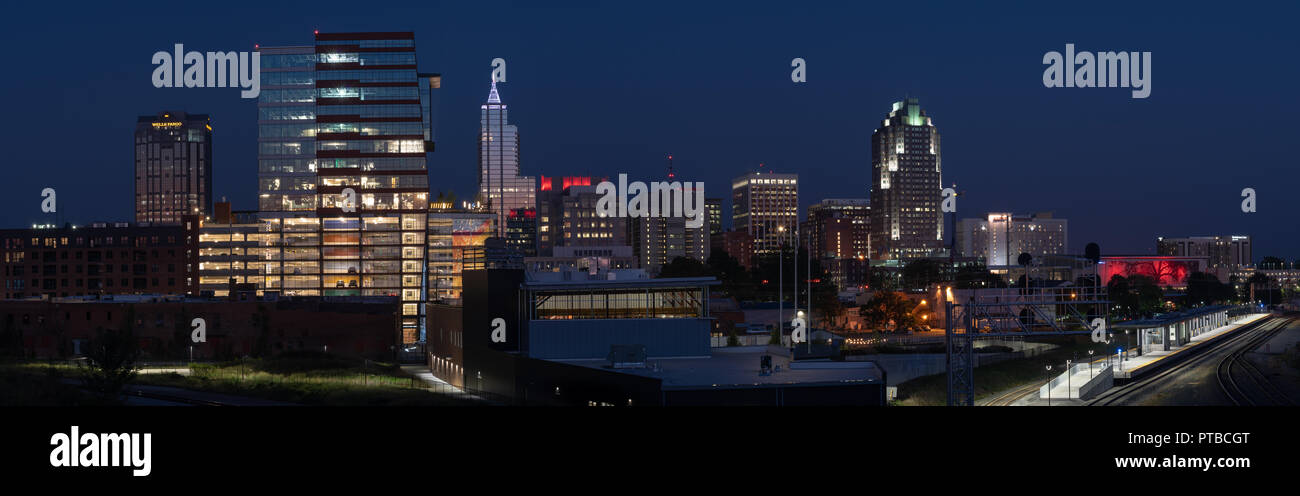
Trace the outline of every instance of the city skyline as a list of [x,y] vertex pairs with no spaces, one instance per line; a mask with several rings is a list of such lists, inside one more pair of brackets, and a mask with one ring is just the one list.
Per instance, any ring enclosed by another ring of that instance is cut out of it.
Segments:
[[[129,185],[118,171],[130,166],[131,155],[121,144],[133,117],[167,109],[212,115],[216,148],[214,198],[228,197],[238,210],[257,209],[251,177],[256,174],[256,105],[229,89],[157,89],[148,85],[148,54],[179,41],[196,50],[249,50],[254,45],[294,44],[316,28],[333,32],[410,29],[418,34],[422,68],[446,74],[436,125],[438,151],[429,155],[432,194],[452,190],[465,200],[474,189],[475,130],[466,110],[481,105],[483,82],[496,55],[510,61],[508,89],[517,112],[514,120],[531,131],[521,162],[530,174],[558,174],[660,176],[663,153],[674,152],[684,180],[704,180],[712,197],[724,192],[729,179],[765,163],[768,170],[800,174],[800,211],[825,198],[865,196],[869,181],[869,129],[881,106],[908,96],[919,97],[944,128],[948,169],[943,180],[962,191],[958,215],[965,218],[989,211],[1052,211],[1071,220],[1071,253],[1094,241],[1107,253],[1154,254],[1153,237],[1231,233],[1253,236],[1256,255],[1297,259],[1298,234],[1283,211],[1287,180],[1295,177],[1282,127],[1271,124],[1295,107],[1280,84],[1295,68],[1274,66],[1249,99],[1214,88],[1227,76],[1194,73],[1193,53],[1228,49],[1191,36],[1208,21],[1165,27],[1158,36],[1140,22],[1114,21],[1116,49],[1151,50],[1160,63],[1151,97],[1134,101],[1121,92],[1081,92],[1041,87],[1041,53],[1100,34],[1080,20],[1069,20],[1066,34],[1026,26],[968,49],[988,48],[981,68],[935,50],[971,29],[957,26],[964,6],[916,7],[953,32],[918,41],[917,60],[889,60],[903,71],[874,72],[871,58],[832,46],[860,36],[847,31],[819,29],[761,10],[741,16],[743,27],[793,26],[796,41],[727,41],[706,34],[701,20],[655,27],[662,15],[628,20],[628,33],[605,48],[585,48],[573,38],[551,37],[545,47],[528,47],[520,41],[538,34],[543,20],[555,27],[576,26],[604,14],[628,14],[620,9],[572,9],[569,16],[530,17],[528,10],[503,10],[500,35],[486,43],[469,43],[463,28],[362,17],[345,25],[319,25],[310,18],[280,26],[258,19],[236,32],[216,26],[236,13],[216,14],[209,30],[200,24],[120,38],[109,62],[90,60],[78,71],[118,76],[87,92],[48,82],[65,74],[57,58],[42,52],[30,65],[49,69],[30,78],[5,81],[6,88],[35,95],[16,104],[12,112],[30,125],[12,128],[16,160],[42,164],[32,171],[16,171],[0,219],[6,227],[131,219]],[[90,146],[109,151],[93,161],[46,156],[55,122],[79,121],[91,129]],[[687,110],[711,101],[722,130],[693,122]],[[1245,19],[1221,15],[1217,28],[1241,31],[1245,40],[1267,38],[1267,31],[1246,31]],[[678,61],[671,46],[703,46],[704,54],[731,53],[730,57]],[[643,47],[627,39],[667,31],[680,32],[666,47]],[[809,83],[791,84],[788,64],[795,55],[809,60]],[[42,187],[59,189],[60,210],[51,216],[38,210]],[[1260,212],[1241,214],[1239,191],[1248,186],[1260,192]],[[943,78],[959,71],[990,76],[980,84],[942,83]],[[90,26],[54,43],[75,43],[115,28]],[[1209,142],[1265,142],[1242,153],[1223,147],[1184,145]],[[617,102],[619,126],[605,126],[592,117]],[[1251,126],[1218,123],[1218,115],[1253,114]],[[1053,9],[1016,14],[1004,23],[1050,18]],[[1013,147],[993,143],[994,132],[1022,136]],[[832,111],[825,101],[847,101],[847,111]],[[582,60],[561,64],[554,50]],[[1227,61],[1229,68],[1244,70],[1249,61]],[[65,100],[63,110],[38,103]],[[706,11],[700,19],[706,21],[721,13]],[[20,26],[5,36],[25,36]],[[1271,57],[1266,49],[1252,61]]]

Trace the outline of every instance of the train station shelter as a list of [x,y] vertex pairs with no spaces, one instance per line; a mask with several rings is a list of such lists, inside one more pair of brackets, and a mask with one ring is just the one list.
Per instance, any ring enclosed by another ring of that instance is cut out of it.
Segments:
[[[1138,348],[1140,354],[1158,351],[1168,351],[1187,344],[1195,337],[1230,324],[1230,319],[1249,313],[1249,309],[1242,306],[1216,305],[1157,315],[1155,318],[1126,321],[1111,325],[1112,335],[1121,340],[1131,339],[1130,343]],[[1127,334],[1133,338],[1122,338],[1120,334]]]

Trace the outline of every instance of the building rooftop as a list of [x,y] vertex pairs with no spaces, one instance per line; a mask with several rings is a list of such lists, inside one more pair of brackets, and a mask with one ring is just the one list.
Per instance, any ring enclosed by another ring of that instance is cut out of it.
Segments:
[[1120,322],[1110,326],[1114,329],[1137,329],[1159,327],[1165,326],[1210,314],[1239,307],[1231,305],[1215,305],[1204,307],[1191,309],[1175,312],[1160,314],[1153,318],[1147,319],[1142,319]]
[[[661,379],[663,390],[682,389],[760,387],[772,385],[826,385],[840,383],[883,383],[885,372],[873,362],[800,361],[791,363],[788,349],[774,346],[747,346],[714,349],[712,357],[664,358],[648,358],[644,368],[613,368],[608,360],[553,360],[561,363]],[[771,355],[774,373],[760,376],[760,361],[763,354]]]
[[[610,288],[635,287],[639,288],[660,287],[699,286],[720,284],[718,280],[712,277],[664,278],[648,278],[639,268],[628,271],[604,271],[593,276],[584,271],[554,272],[528,272],[525,286],[530,290],[547,289]],[[572,279],[565,280],[565,273]]]

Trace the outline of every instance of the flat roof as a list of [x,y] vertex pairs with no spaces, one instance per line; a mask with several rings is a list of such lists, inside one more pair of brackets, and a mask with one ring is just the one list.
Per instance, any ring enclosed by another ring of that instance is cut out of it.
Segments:
[[663,287],[700,286],[721,284],[715,277],[689,277],[685,278],[644,278],[608,280],[604,279],[585,279],[565,281],[525,281],[523,284],[526,290],[545,290],[550,289],[563,290],[586,289],[624,288],[633,287],[640,288]]
[[[812,386],[864,384],[882,384],[883,370],[873,362],[799,361],[791,365],[788,349],[772,346],[746,346],[739,347],[715,348],[711,357],[661,358],[647,358],[645,368],[612,368],[608,360],[600,359],[574,360],[551,360],[560,363],[660,379],[664,390],[692,390],[706,388],[731,388],[780,386]],[[771,354],[774,368],[781,370],[765,376],[759,374],[760,357],[765,354]]]
[[1115,324],[1111,328],[1127,329],[1148,328],[1165,326],[1191,319],[1214,313],[1230,310],[1237,307],[1230,305],[1217,305],[1186,310],[1164,314],[1161,314],[1155,318],[1126,321]]

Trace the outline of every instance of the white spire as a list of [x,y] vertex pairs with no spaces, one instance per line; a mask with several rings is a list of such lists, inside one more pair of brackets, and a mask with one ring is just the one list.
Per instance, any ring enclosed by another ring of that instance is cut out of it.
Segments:
[[496,82],[493,77],[491,84],[491,88],[488,99],[488,103],[493,104],[500,104],[501,102],[496,86]]

